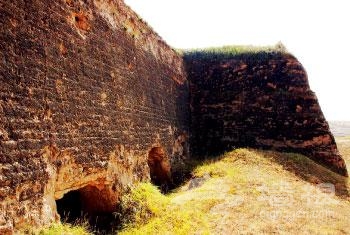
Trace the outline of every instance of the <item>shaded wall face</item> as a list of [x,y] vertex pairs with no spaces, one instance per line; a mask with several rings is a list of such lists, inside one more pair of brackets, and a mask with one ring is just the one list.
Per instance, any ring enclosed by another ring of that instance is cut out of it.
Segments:
[[335,142],[320,108],[315,94],[310,90],[306,74],[301,64],[291,55],[276,53],[259,53],[257,54],[244,54],[237,56],[223,58],[219,55],[206,58],[199,54],[185,56],[186,65],[190,81],[191,101],[191,126],[193,154],[201,156],[229,150],[236,147],[246,146],[267,148],[302,153],[331,169],[341,174],[347,174],[344,162],[339,155]]
[[43,218],[52,219],[53,214],[43,214],[45,203],[54,208],[52,201],[61,197],[70,190],[89,185],[107,185],[117,192],[119,186],[149,177],[147,163],[148,151],[154,146],[162,146],[173,165],[186,155],[186,148],[188,132],[188,91],[187,82],[183,72],[182,59],[171,49],[121,1],[44,1],[38,0],[20,1],[2,1],[0,5],[0,134],[0,159],[1,167],[0,190],[1,207],[0,226],[11,228],[30,221],[45,222]]

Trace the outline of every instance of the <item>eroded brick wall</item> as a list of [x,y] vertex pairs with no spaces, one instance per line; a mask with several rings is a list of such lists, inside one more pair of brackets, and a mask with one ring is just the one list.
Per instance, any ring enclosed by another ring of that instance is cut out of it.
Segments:
[[59,0],[55,1],[35,0],[0,1],[0,162],[1,166],[0,191],[0,234],[26,224],[44,224],[56,219],[54,200],[60,198],[68,191],[86,186],[95,187],[102,192],[111,191],[111,198],[116,199],[120,187],[149,177],[147,162],[148,151],[155,146],[162,146],[173,165],[187,155],[188,118],[188,89],[181,58],[133,12],[122,1],[92,0]]
[[191,127],[193,155],[201,156],[220,152],[243,146],[258,147],[302,153],[338,173],[343,175],[347,174],[344,161],[339,154],[333,136],[329,130],[329,126],[322,113],[315,94],[310,90],[306,73],[301,64],[291,54],[281,53],[250,53],[233,56],[218,53],[210,55],[204,52],[186,53],[185,58],[191,94]]

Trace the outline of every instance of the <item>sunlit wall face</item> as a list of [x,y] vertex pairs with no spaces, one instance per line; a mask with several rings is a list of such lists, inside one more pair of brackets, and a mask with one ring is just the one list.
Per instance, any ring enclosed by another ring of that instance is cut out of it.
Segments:
[[311,87],[317,94],[325,116],[330,120],[350,120],[350,110],[349,106],[350,98],[350,70],[349,66],[350,40],[348,5],[347,0],[322,0],[318,1],[288,0],[249,0],[245,1],[231,0],[175,0],[124,0],[130,6],[141,16],[172,46],[176,48],[187,48],[217,46],[232,44],[243,44],[270,45],[281,41],[304,65],[308,73]]

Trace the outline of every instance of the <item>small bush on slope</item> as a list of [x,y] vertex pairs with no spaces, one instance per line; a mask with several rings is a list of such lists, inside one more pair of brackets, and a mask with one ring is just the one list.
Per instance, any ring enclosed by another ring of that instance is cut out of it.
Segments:
[[130,189],[130,191],[122,195],[119,207],[120,207],[120,213],[121,221],[124,227],[128,227],[131,225],[143,225],[153,217],[158,216],[162,213],[169,202],[169,199],[160,192],[159,189],[150,183],[139,183]]

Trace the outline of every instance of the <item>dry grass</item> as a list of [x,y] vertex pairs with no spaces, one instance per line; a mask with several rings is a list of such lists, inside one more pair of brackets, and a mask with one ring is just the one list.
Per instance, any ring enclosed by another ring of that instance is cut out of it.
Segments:
[[346,137],[336,137],[336,142],[340,153],[346,162],[346,163],[348,167],[349,172],[350,170],[350,136]]
[[348,184],[347,179],[332,172],[316,164],[304,156],[295,154],[288,154],[248,149],[239,149],[209,162],[205,162],[194,170],[194,174],[204,182],[198,187],[189,189],[190,181],[172,194],[165,196],[170,199],[161,213],[152,218],[145,224],[136,224],[122,232],[126,234],[152,234],[156,232],[162,234],[269,234],[273,233],[284,234],[347,234],[350,227],[350,203],[347,190]]

